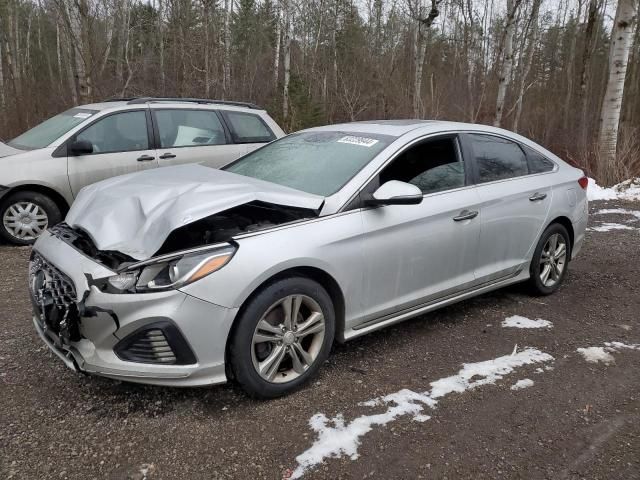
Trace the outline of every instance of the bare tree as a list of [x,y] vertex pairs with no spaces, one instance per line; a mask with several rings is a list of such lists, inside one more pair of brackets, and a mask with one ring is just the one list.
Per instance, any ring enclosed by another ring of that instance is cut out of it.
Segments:
[[223,71],[223,98],[227,98],[230,92],[231,86],[231,18],[233,7],[233,0],[225,0],[224,5],[224,48]]
[[439,15],[439,5],[442,0],[431,0],[431,5],[428,14],[421,0],[409,0],[409,8],[411,16],[416,23],[414,29],[414,74],[413,97],[413,115],[415,119],[421,117],[422,109],[421,95],[423,71],[426,49],[426,33]]
[[599,159],[600,165],[609,177],[616,158],[616,152],[619,126],[629,54],[633,38],[634,25],[637,18],[638,0],[619,0],[612,29],[609,54],[609,68],[607,85],[605,95],[603,99],[600,120],[599,147]]
[[280,15],[280,5],[278,0],[277,0],[275,4],[275,28],[276,26],[275,35],[274,60],[273,75],[273,81],[274,89],[277,89],[279,73],[280,53],[281,35],[282,25]]
[[283,10],[284,20],[284,31],[283,60],[284,74],[283,89],[282,112],[283,118],[286,120],[289,114],[289,102],[290,94],[289,90],[290,84],[291,45],[291,21],[290,17],[291,13],[290,0],[284,0]]
[[533,0],[531,12],[527,29],[529,33],[529,38],[526,55],[523,61],[523,68],[522,68],[518,94],[515,105],[516,110],[513,123],[512,129],[517,132],[519,128],[520,120],[523,108],[524,97],[526,90],[532,86],[534,82],[527,84],[529,75],[532,67],[534,53],[538,35],[538,16],[542,0]]
[[588,124],[588,105],[589,105],[587,92],[590,81],[590,63],[595,47],[595,32],[598,13],[602,5],[602,0],[590,0],[584,36],[584,43],[579,76],[579,87],[578,98],[579,96],[580,131],[579,144],[583,154],[587,152],[589,131]]
[[498,90],[496,102],[496,111],[493,124],[498,127],[501,125],[507,90],[510,83],[513,64],[513,45],[518,13],[522,0],[507,0],[507,13],[504,38],[502,51],[504,56],[498,82]]

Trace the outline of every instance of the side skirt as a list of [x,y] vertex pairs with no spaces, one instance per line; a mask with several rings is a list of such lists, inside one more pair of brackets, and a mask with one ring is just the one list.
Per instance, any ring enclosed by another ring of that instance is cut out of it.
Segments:
[[353,339],[368,333],[403,321],[440,308],[505,286],[523,281],[527,279],[529,275],[528,269],[519,270],[508,276],[473,288],[444,297],[439,298],[430,302],[406,309],[396,313],[365,322],[345,331],[344,336],[345,341]]

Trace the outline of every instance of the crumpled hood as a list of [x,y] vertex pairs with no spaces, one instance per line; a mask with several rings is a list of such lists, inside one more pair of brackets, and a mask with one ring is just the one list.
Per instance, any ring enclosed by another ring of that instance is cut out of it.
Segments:
[[22,151],[18,149],[16,149],[2,142],[0,142],[0,158],[12,155],[19,153],[23,152]]
[[81,228],[90,235],[98,249],[119,251],[138,260],[148,259],[160,248],[170,233],[177,228],[228,209],[254,201],[258,201],[285,206],[319,210],[325,198],[290,188],[240,175],[194,164],[175,167],[168,167],[111,178],[83,188],[79,193],[66,218],[66,223],[75,228]]

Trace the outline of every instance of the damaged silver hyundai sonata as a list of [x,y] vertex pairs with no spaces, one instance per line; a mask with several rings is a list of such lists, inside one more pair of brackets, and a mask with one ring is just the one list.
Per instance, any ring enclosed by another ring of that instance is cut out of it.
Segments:
[[535,294],[550,294],[559,287],[582,244],[587,220],[586,179],[582,172],[526,138],[493,127],[445,122],[411,121],[362,122],[315,128],[289,135],[247,155],[220,170],[196,165],[173,167],[112,178],[82,189],[63,223],[51,228],[35,242],[30,264],[30,290],[34,308],[34,324],[42,339],[72,369],[122,380],[172,386],[201,386],[235,379],[250,395],[267,398],[287,393],[309,380],[326,360],[334,341],[340,342],[508,284],[526,281]]

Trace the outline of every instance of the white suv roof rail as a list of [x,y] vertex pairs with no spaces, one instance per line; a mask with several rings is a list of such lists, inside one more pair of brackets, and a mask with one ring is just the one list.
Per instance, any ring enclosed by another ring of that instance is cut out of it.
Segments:
[[216,104],[243,107],[253,109],[262,110],[262,107],[252,103],[248,102],[209,99],[168,97],[128,97],[124,98],[111,98],[103,101],[107,102],[126,101],[129,105],[153,102],[182,102],[204,104]]

